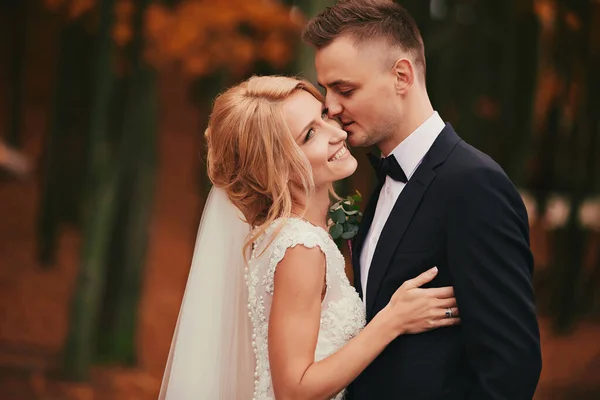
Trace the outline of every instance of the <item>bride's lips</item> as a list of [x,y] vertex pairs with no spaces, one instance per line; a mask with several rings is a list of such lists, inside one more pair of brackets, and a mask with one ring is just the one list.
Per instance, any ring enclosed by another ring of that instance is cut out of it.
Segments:
[[328,162],[333,162],[346,158],[349,154],[348,148],[347,147],[344,142],[344,145],[333,154],[328,160]]

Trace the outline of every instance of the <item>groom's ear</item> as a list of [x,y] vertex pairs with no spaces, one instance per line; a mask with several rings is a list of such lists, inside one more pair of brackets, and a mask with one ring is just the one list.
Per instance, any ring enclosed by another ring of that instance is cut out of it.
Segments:
[[394,76],[395,87],[398,94],[404,94],[412,85],[414,81],[415,77],[415,72],[413,64],[409,59],[405,58],[399,58],[394,64],[392,68],[392,72]]

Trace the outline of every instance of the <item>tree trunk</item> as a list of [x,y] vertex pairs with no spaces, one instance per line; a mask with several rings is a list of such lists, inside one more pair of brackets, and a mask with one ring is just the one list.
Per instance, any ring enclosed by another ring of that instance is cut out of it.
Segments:
[[9,87],[10,87],[10,98],[9,102],[11,111],[8,114],[8,122],[6,138],[6,142],[14,148],[19,148],[22,143],[23,118],[24,114],[23,105],[23,96],[25,88],[25,70],[26,38],[27,6],[25,1],[13,0],[12,8],[14,16],[12,23],[12,42],[10,66],[11,76]]
[[55,263],[59,228],[61,217],[61,198],[64,198],[62,188],[68,184],[60,174],[64,171],[65,151],[68,135],[72,125],[72,109],[74,105],[74,96],[77,82],[72,79],[79,64],[79,58],[77,42],[79,36],[83,33],[80,25],[75,22],[67,25],[61,31],[60,38],[56,85],[53,103],[53,107],[49,130],[45,136],[42,163],[41,193],[39,206],[38,223],[38,257],[41,265],[48,266]]
[[[574,0],[559,5],[560,29],[557,36],[562,66],[561,71],[565,79],[564,108],[571,107],[571,114],[563,113],[563,124],[566,128],[563,134],[561,150],[564,156],[564,163],[557,168],[559,179],[564,182],[571,205],[571,211],[567,226],[560,230],[557,259],[557,268],[555,300],[556,312],[555,329],[560,333],[569,332],[573,327],[579,315],[578,298],[580,290],[586,238],[585,232],[579,222],[579,209],[589,190],[589,180],[590,172],[587,168],[593,160],[590,148],[592,137],[586,118],[588,114],[586,108],[585,89],[590,81],[585,66],[588,61],[588,34],[591,30],[590,17],[591,5]],[[573,13],[581,23],[581,30],[570,30],[563,21],[569,13]]]
[[99,355],[102,360],[132,365],[137,361],[135,344],[137,321],[137,313],[143,278],[155,190],[157,113],[155,72],[143,61],[143,16],[147,7],[151,0],[140,0],[138,4],[138,8],[134,25],[134,41],[131,46],[130,56],[133,61],[133,75],[130,80],[131,87],[128,94],[127,111],[127,118],[124,122],[120,166],[122,181],[120,197],[126,212],[122,213],[123,219],[117,219],[114,224],[123,227],[119,235],[124,242],[123,250],[118,252],[120,256],[115,265],[114,272],[107,284],[103,314],[107,317],[100,329]]
[[[296,60],[295,67],[293,72],[306,79],[316,84],[317,78],[314,63],[314,49],[309,45],[302,43],[299,48],[298,54]],[[307,18],[312,18],[327,7],[332,5],[336,2],[333,0],[286,0],[285,3],[289,5],[298,7]]]
[[86,192],[86,211],[80,269],[71,312],[71,323],[65,349],[64,371],[67,378],[77,380],[87,379],[94,352],[95,336],[100,297],[104,286],[105,261],[115,206],[115,198],[118,181],[118,171],[111,163],[108,144],[108,122],[110,95],[114,80],[112,65],[114,52],[111,31],[113,25],[115,0],[104,0],[99,3],[100,17],[96,51],[92,74],[94,89],[91,112],[90,141],[90,166]]
[[533,131],[533,117],[536,83],[536,78],[538,71],[538,40],[539,28],[537,19],[534,13],[532,0],[512,0],[511,5],[511,11],[514,16],[514,33],[508,42],[508,50],[511,55],[510,62],[506,62],[505,89],[504,104],[503,108],[511,118],[505,126],[506,137],[504,153],[505,167],[508,174],[517,187],[523,187],[528,156],[530,154]]
[[130,115],[132,119],[131,134],[136,137],[131,146],[126,147],[125,154],[133,154],[137,152],[132,184],[132,196],[130,200],[130,211],[127,220],[117,222],[126,224],[126,236],[127,250],[124,254],[123,267],[121,272],[119,289],[116,294],[118,300],[111,331],[108,335],[110,346],[108,353],[110,359],[129,364],[136,363],[135,336],[138,319],[137,312],[141,291],[154,198],[156,165],[155,158],[156,132],[156,110],[154,73],[145,67],[145,71],[140,71],[137,81],[139,87],[133,92],[140,95],[135,97],[138,101]]

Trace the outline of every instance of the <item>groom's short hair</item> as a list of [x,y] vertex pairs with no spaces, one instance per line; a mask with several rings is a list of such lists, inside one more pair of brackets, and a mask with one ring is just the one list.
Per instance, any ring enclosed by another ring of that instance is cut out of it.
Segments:
[[327,8],[315,17],[309,21],[302,34],[303,40],[317,49],[321,49],[329,45],[332,41],[341,36],[348,35],[353,38],[355,45],[361,45],[370,41],[386,40],[391,46],[397,47],[407,53],[411,54],[421,72],[425,77],[425,65],[424,44],[416,22],[406,9],[392,0],[341,0],[335,5]]

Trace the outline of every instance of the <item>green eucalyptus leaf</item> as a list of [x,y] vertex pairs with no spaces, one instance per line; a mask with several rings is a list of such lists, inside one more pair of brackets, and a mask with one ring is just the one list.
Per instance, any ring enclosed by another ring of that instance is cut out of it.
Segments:
[[348,224],[348,226],[345,231],[342,235],[342,238],[347,240],[352,238],[357,235],[358,229],[358,225],[350,224]]
[[330,206],[329,211],[329,232],[335,242],[339,247],[341,244],[340,240],[349,240],[357,235],[359,228],[360,220],[363,215],[357,203],[362,202],[362,196],[358,190],[355,194],[339,200]]
[[342,223],[346,221],[346,217],[345,213],[343,209],[339,209],[335,211],[334,211],[331,216],[332,220],[336,223]]
[[349,227],[348,231],[353,232],[354,234],[358,233],[359,227],[360,226],[356,223],[349,223]]
[[330,227],[330,233],[333,239],[335,240],[341,237],[344,232],[343,225],[338,223],[335,224]]
[[351,232],[344,232],[341,236],[342,238],[347,240],[352,239],[355,235]]

